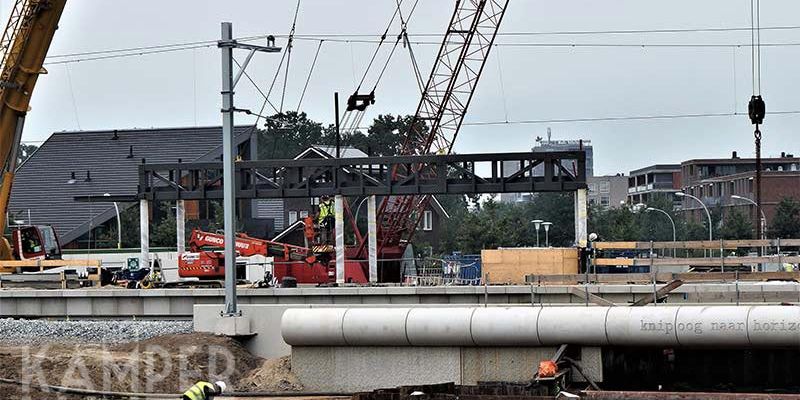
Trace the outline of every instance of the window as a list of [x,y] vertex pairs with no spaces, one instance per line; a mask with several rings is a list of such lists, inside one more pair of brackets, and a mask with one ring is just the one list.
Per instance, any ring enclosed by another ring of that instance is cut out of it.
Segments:
[[588,183],[588,191],[591,193],[593,193],[597,191],[597,187],[595,183]]
[[610,191],[610,182],[606,181],[599,183],[599,192],[602,193],[609,193]]
[[608,206],[609,204],[609,197],[607,196],[601,196],[600,200],[600,204],[603,206]]
[[290,225],[294,223],[298,220],[298,215],[297,211],[289,211],[288,216],[288,224],[290,224]]
[[311,205],[319,205],[320,201],[321,200],[317,197],[312,197],[310,200]]
[[299,212],[301,220],[303,218],[304,218],[308,217],[309,213],[309,211],[307,210],[303,210]]
[[426,231],[432,231],[433,229],[433,212],[429,210],[425,210],[423,216],[423,230]]

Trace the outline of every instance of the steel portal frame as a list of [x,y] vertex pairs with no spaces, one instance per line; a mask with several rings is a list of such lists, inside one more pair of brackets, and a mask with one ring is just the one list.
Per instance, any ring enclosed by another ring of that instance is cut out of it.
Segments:
[[[481,154],[437,155],[325,159],[240,161],[236,163],[236,199],[276,198],[304,198],[328,195],[361,196],[365,195],[396,196],[449,194],[478,194],[532,192],[570,192],[586,188],[585,151],[562,151],[556,152],[500,153]],[[154,201],[222,199],[223,195],[222,163],[218,162],[196,163],[140,164],[137,199]],[[397,170],[411,171],[403,174],[392,173]],[[506,170],[509,164],[516,164],[510,171]]]

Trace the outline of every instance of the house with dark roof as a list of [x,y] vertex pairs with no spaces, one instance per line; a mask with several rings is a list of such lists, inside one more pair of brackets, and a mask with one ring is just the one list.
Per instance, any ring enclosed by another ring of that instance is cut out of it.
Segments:
[[[9,214],[28,224],[48,224],[54,226],[63,247],[92,247],[90,230],[115,221],[116,213],[113,203],[90,203],[74,201],[76,196],[136,196],[138,181],[138,166],[144,161],[152,163],[194,162],[220,160],[222,152],[222,133],[220,127],[198,127],[193,128],[141,129],[63,132],[54,133],[23,163],[18,167],[9,205]],[[236,144],[243,159],[252,159],[257,151],[251,126],[236,128]],[[187,219],[210,218],[198,202],[186,202]],[[251,207],[243,207],[243,217],[252,218]],[[119,203],[121,211],[135,203]]]

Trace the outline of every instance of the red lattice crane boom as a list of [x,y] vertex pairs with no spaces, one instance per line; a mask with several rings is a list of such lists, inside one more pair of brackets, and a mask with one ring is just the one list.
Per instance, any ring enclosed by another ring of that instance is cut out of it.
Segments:
[[[402,147],[401,155],[447,154],[451,152],[453,144],[460,128],[508,5],[508,0],[458,0],[414,117],[413,122]],[[378,258],[386,257],[390,251],[396,256],[402,254],[414,233],[429,199],[425,194],[384,198],[379,209],[378,217],[379,231]],[[406,175],[407,170],[393,170],[394,177]]]

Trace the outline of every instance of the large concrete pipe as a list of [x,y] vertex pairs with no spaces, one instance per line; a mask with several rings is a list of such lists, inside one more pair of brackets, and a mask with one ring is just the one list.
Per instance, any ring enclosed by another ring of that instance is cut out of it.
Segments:
[[470,346],[474,345],[471,333],[471,322],[473,314],[478,308],[451,308],[411,308],[406,321],[405,330],[409,343],[413,346]]
[[405,308],[352,308],[342,316],[342,331],[345,342],[350,346],[406,345],[410,344],[406,335],[406,321],[411,309]]
[[565,343],[579,343],[587,345],[604,345],[608,343],[605,333],[606,315],[609,309],[608,307],[599,308],[591,307],[543,307],[540,312],[536,330],[543,345],[559,345]]
[[654,346],[721,346],[740,347],[763,346],[800,346],[800,307],[790,306],[660,306],[656,307],[579,307],[403,308],[350,308],[288,309],[282,317],[282,335],[287,344],[299,346],[492,346],[531,346],[567,344],[585,345]]
[[346,345],[343,330],[343,318],[349,309],[339,308],[331,308],[323,309],[306,309],[300,314],[297,309],[287,310],[282,317],[281,322],[281,332],[284,339],[287,343],[295,345],[316,345],[320,344],[331,345]]
[[509,307],[507,308],[476,308],[472,316],[471,327],[471,333],[474,344],[478,346],[542,346],[537,328],[537,323],[542,307]]

